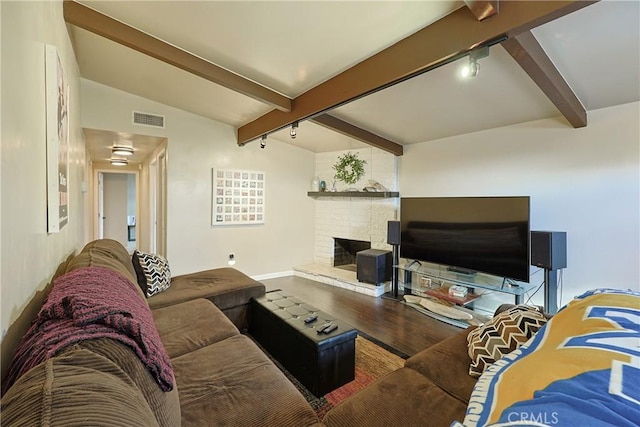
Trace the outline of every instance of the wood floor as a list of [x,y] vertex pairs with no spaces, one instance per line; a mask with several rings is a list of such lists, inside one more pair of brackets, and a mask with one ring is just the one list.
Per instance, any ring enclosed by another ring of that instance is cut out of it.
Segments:
[[268,291],[279,289],[284,290],[321,310],[329,313],[343,320],[364,333],[410,356],[415,354],[462,330],[431,318],[397,301],[381,298],[376,298],[295,276],[290,276],[279,278],[262,280]]

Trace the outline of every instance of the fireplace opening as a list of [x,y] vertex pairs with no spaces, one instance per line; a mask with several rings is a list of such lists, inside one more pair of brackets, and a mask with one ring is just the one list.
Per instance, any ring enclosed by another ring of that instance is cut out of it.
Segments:
[[338,238],[334,238],[334,249],[333,266],[339,268],[356,272],[356,256],[357,252],[371,248],[371,242],[362,241]]

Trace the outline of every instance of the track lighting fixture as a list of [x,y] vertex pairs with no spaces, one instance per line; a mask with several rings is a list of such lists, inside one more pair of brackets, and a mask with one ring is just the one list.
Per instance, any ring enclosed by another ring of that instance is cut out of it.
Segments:
[[123,158],[111,158],[110,161],[111,165],[118,166],[125,166],[128,164],[128,160]]
[[479,64],[474,60],[470,57],[469,58],[469,63],[461,69],[460,73],[463,78],[475,77],[477,74],[479,70]]
[[267,135],[265,134],[266,135],[262,135],[260,145],[261,148],[264,149],[266,147]]
[[132,147],[122,146],[114,146],[112,149],[112,153],[113,155],[122,156],[130,156],[134,154],[134,151]]
[[478,74],[479,70],[479,66],[478,59],[486,57],[489,55],[489,46],[485,46],[474,50],[470,52],[469,56],[469,60],[468,64],[463,67],[460,71],[461,77],[465,78],[474,77]]
[[295,139],[297,135],[298,121],[294,121],[291,126],[290,135],[292,139]]

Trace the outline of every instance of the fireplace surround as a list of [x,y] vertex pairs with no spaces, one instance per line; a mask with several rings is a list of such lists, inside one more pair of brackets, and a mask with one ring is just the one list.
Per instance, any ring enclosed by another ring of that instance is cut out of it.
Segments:
[[[331,197],[323,197],[317,193],[313,195],[315,207],[315,252],[312,264],[294,267],[294,274],[303,277],[373,296],[379,296],[385,292],[384,285],[377,286],[356,281],[355,261],[342,268],[335,266],[335,239],[341,239],[365,242],[370,242],[368,247],[363,247],[362,250],[371,249],[391,250],[391,246],[387,244],[387,225],[388,221],[397,219],[398,195],[383,197],[351,197],[348,192],[341,196],[340,192],[345,189],[339,186],[337,194],[332,192]],[[376,148],[355,149],[361,159],[366,159],[365,175],[354,187],[361,189],[368,184],[368,180],[376,180],[391,192],[397,191],[397,160],[395,156]],[[332,167],[345,151],[317,153],[315,175],[330,182],[335,173]]]

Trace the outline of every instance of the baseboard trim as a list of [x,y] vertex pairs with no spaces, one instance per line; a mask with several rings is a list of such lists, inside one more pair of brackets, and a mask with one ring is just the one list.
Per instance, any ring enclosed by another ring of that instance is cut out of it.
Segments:
[[282,277],[293,276],[293,270],[279,272],[263,274],[261,275],[251,276],[251,278],[257,281],[278,278]]

